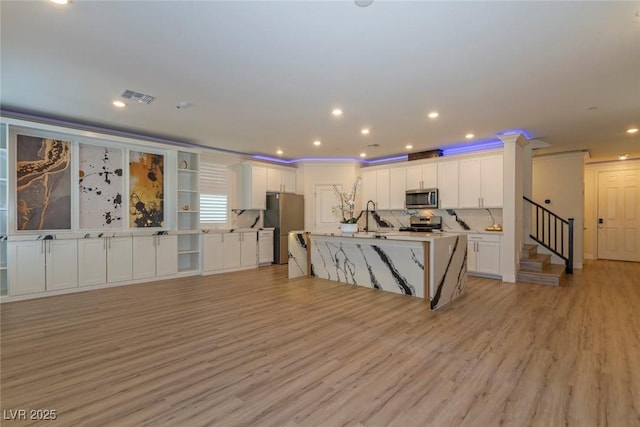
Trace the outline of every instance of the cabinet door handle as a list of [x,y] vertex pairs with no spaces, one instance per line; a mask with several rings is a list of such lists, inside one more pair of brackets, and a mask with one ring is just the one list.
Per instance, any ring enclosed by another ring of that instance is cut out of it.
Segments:
[[108,249],[111,250],[111,239],[113,238],[107,238],[109,239],[108,244]]
[[47,243],[48,247],[48,253],[51,253],[51,243],[49,242],[44,242]]

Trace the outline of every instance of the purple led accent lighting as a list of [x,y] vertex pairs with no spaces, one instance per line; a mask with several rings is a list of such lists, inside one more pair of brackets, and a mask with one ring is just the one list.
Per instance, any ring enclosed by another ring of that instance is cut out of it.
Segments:
[[528,139],[532,139],[532,137],[526,130],[522,129],[510,129],[508,130],[502,131],[497,133],[496,135],[500,136],[504,136],[521,134],[527,138]]
[[398,156],[381,158],[369,160],[365,160],[365,162],[369,164],[373,164],[387,162],[406,160],[408,159],[408,155],[405,154]]
[[252,155],[253,158],[266,161],[275,162],[286,164],[301,162],[357,162],[371,164],[403,160],[407,160],[407,155],[403,155],[390,157],[367,160],[360,158],[325,158],[321,157],[315,158],[309,158],[283,159],[260,155]]
[[482,140],[467,144],[461,144],[453,145],[442,148],[443,154],[444,156],[448,156],[457,154],[468,153],[484,150],[499,148],[503,148],[503,143],[500,139],[496,138]]

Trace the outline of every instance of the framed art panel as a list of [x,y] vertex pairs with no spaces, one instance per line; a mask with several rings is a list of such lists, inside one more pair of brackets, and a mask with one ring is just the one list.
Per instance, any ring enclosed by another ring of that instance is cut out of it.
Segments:
[[134,228],[147,227],[164,227],[164,156],[160,154],[130,151],[129,156],[129,215],[130,227]]
[[79,225],[81,229],[122,228],[124,223],[122,194],[124,185],[123,170],[123,150],[118,148],[103,147],[85,144],[79,144]]
[[62,140],[22,135],[17,135],[16,154],[16,230],[58,230],[71,229],[71,142]]

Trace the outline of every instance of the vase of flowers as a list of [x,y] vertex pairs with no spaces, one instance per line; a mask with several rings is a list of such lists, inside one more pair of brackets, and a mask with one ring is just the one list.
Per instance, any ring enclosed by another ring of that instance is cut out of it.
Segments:
[[359,215],[355,216],[355,200],[361,185],[362,179],[358,176],[353,185],[348,193],[342,192],[334,185],[333,187],[339,202],[340,203],[333,208],[333,213],[339,213],[342,218],[340,221],[340,227],[343,233],[355,233],[358,229],[358,221],[362,215],[362,210]]

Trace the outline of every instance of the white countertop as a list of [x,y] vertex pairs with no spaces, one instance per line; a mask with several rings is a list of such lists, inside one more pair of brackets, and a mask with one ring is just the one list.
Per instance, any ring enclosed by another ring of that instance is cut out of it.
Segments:
[[348,233],[325,231],[309,231],[308,233],[313,236],[337,237],[348,238],[377,239],[385,240],[408,241],[433,241],[437,239],[450,238],[455,236],[460,233],[423,232],[397,232],[399,231],[383,232],[378,231],[366,232]]

